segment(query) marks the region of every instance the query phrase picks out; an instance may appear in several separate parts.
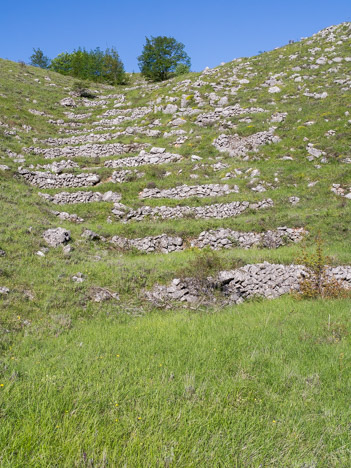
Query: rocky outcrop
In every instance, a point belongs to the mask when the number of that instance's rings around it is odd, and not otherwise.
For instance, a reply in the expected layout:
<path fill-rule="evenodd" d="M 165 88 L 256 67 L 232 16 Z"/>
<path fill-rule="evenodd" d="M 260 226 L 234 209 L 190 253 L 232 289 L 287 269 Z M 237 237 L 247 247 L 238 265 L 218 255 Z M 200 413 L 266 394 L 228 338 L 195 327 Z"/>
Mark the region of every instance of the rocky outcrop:
<path fill-rule="evenodd" d="M 231 193 L 238 193 L 240 189 L 236 186 L 230 188 L 228 184 L 223 185 L 219 184 L 209 184 L 205 185 L 197 186 L 192 186 L 184 185 L 169 189 L 165 189 L 161 190 L 157 188 L 150 188 L 152 189 L 145 188 L 138 196 L 143 199 L 150 198 L 166 198 L 179 199 L 193 197 L 200 197 L 198 198 L 211 197 L 222 196 L 227 195 Z"/>
<path fill-rule="evenodd" d="M 32 172 L 25 169 L 19 169 L 17 173 L 21 176 L 29 183 L 40 188 L 51 188 L 74 187 L 84 187 L 93 186 L 100 182 L 100 178 L 97 174 L 87 173 L 76 174 L 67 173 L 55 174 L 48 172 Z"/>
<path fill-rule="evenodd" d="M 46 200 L 58 205 L 69 204 L 83 203 L 100 202 L 117 202 L 121 199 L 121 195 L 117 193 L 110 191 L 104 193 L 87 191 L 79 191 L 75 192 L 61 192 L 54 195 L 45 194 L 39 192 L 39 195 Z"/>
<path fill-rule="evenodd" d="M 160 218 L 163 219 L 191 218 L 202 219 L 209 219 L 213 218 L 220 219 L 237 216 L 250 208 L 255 210 L 267 208 L 273 206 L 273 201 L 270 199 L 266 199 L 256 203 L 242 202 L 221 203 L 211 205 L 207 205 L 196 207 L 182 206 L 170 207 L 166 206 L 154 207 L 146 206 L 124 213 L 120 206 L 114 208 L 117 208 L 111 211 L 118 217 L 122 218 L 126 221 L 133 220 L 140 221 L 147 217 L 154 219 Z"/>
<path fill-rule="evenodd" d="M 60 245 L 63 245 L 69 241 L 71 237 L 70 235 L 70 231 L 60 227 L 53 229 L 49 229 L 44 232 L 43 237 L 45 241 L 50 247 L 54 247 L 54 248 Z"/>

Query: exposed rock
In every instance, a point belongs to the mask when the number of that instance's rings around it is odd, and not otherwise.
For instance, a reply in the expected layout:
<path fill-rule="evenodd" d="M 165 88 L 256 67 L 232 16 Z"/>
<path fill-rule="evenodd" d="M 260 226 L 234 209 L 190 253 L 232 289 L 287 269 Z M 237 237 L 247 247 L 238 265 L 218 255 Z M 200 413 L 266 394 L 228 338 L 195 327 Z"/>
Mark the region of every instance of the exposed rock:
<path fill-rule="evenodd" d="M 300 202 L 300 198 L 295 196 L 291 196 L 290 198 L 289 196 L 289 202 L 293 205 L 295 205 L 299 203 Z"/>
<path fill-rule="evenodd" d="M 9 294 L 10 290 L 9 288 L 5 287 L 0 287 L 0 296 L 4 296 Z"/>
<path fill-rule="evenodd" d="M 93 186 L 100 182 L 100 178 L 97 174 L 87 173 L 82 173 L 77 175 L 69 173 L 53 174 L 49 172 L 32 172 L 25 169 L 20 168 L 18 172 L 26 181 L 32 185 L 37 186 L 40 188 L 51 188 L 74 187 L 82 187 Z"/>
<path fill-rule="evenodd" d="M 77 106 L 73 98 L 68 97 L 63 99 L 60 102 L 61 105 L 65 107 L 77 107 Z"/>
<path fill-rule="evenodd" d="M 254 210 L 259 209 L 264 209 L 273 206 L 273 202 L 270 198 L 256 203 L 242 202 L 221 203 L 217 204 L 200 206 L 199 207 L 179 206 L 174 207 L 162 206 L 156 207 L 144 206 L 135 210 L 130 210 L 129 212 L 120 214 L 121 213 L 119 209 L 111 211 L 118 217 L 123 217 L 125 221 L 134 220 L 138 221 L 142 220 L 146 217 L 153 219 L 161 218 L 162 219 L 192 218 L 201 219 L 209 219 L 213 218 L 220 219 L 237 216 L 249 208 Z"/>
<path fill-rule="evenodd" d="M 184 185 L 169 189 L 165 189 L 161 190 L 157 188 L 152 188 L 150 189 L 146 188 L 140 193 L 139 197 L 144 199 L 149 198 L 166 198 L 179 199 L 193 197 L 200 197 L 198 198 L 211 197 L 222 196 L 227 195 L 231 193 L 238 193 L 239 191 L 237 186 L 230 188 L 228 184 L 223 185 L 219 184 L 207 184 L 209 185 L 193 186 Z"/>
<path fill-rule="evenodd" d="M 166 253 L 183 250 L 183 240 L 179 237 L 173 237 L 163 234 L 158 236 L 141 238 L 133 239 L 129 239 L 117 236 L 114 236 L 111 240 L 112 243 L 122 249 L 127 250 L 134 248 L 145 253 L 149 253 L 158 251 L 162 253 Z"/>
<path fill-rule="evenodd" d="M 242 157 L 246 156 L 249 151 L 257 152 L 261 145 L 269 144 L 278 142 L 281 139 L 277 136 L 274 136 L 274 129 L 270 130 L 256 133 L 247 137 L 241 137 L 237 134 L 233 135 L 227 135 L 223 134 L 218 137 L 213 143 L 218 150 L 222 152 L 224 151 L 229 152 L 230 156 L 238 156 Z"/>
<path fill-rule="evenodd" d="M 118 301 L 119 299 L 119 295 L 108 290 L 109 289 L 98 287 L 96 287 L 91 289 L 90 294 L 91 299 L 95 302 L 99 303 L 107 301 L 113 299 Z"/>
<path fill-rule="evenodd" d="M 248 108 L 244 109 L 238 104 L 235 105 L 223 108 L 216 109 L 212 112 L 199 115 L 195 123 L 201 126 L 207 126 L 217 122 L 221 119 L 226 118 L 234 117 L 235 116 L 239 116 L 243 114 L 248 114 L 261 113 L 266 111 L 261 108 Z"/>
<path fill-rule="evenodd" d="M 54 248 L 60 245 L 62 245 L 66 243 L 70 240 L 71 236 L 70 235 L 70 231 L 60 227 L 53 229 L 49 229 L 44 232 L 43 237 L 45 241 L 50 247 L 54 247 Z"/>
<path fill-rule="evenodd" d="M 166 153 L 166 152 L 161 154 L 157 153 L 148 153 L 144 151 L 141 151 L 139 156 L 135 157 L 121 158 L 123 159 L 107 161 L 104 163 L 105 167 L 110 167 L 114 168 L 123 167 L 135 167 L 145 165 L 163 164 L 174 163 L 182 160 L 182 156 L 178 154 Z"/>
<path fill-rule="evenodd" d="M 28 153 L 32 152 L 36 154 L 42 154 L 47 159 L 53 159 L 61 157 L 67 157 L 71 158 L 82 157 L 87 157 L 91 158 L 100 157 L 104 157 L 140 151 L 142 149 L 147 145 L 143 144 L 135 143 L 128 144 L 112 143 L 110 144 L 89 144 L 77 146 L 71 146 L 52 148 L 38 148 L 34 147 L 24 148 L 23 150 Z"/>
<path fill-rule="evenodd" d="M 308 233 L 302 228 L 294 228 L 280 227 L 276 230 L 272 230 L 262 233 L 234 231 L 230 229 L 221 229 L 206 231 L 202 232 L 199 237 L 191 242 L 191 246 L 201 248 L 209 247 L 214 250 L 219 250 L 224 248 L 229 249 L 236 247 L 247 249 L 251 248 L 255 246 L 270 248 L 277 248 L 290 242 L 298 242 Z"/>
<path fill-rule="evenodd" d="M 71 214 L 66 212 L 52 211 L 52 213 L 60 219 L 62 220 L 66 220 L 77 223 L 81 223 L 84 222 L 84 219 L 77 216 L 79 215 L 75 214 Z"/>
<path fill-rule="evenodd" d="M 260 264 L 253 264 L 229 271 L 221 271 L 215 278 L 209 277 L 201 280 L 194 278 L 175 279 L 167 286 L 157 286 L 151 291 L 146 292 L 147 299 L 158 305 L 164 306 L 175 301 L 194 303 L 198 302 L 239 304 L 246 299 L 255 297 L 276 298 L 291 291 L 298 291 L 301 279 L 307 275 L 304 267 L 300 265 L 282 265 L 265 262 Z M 351 266 L 341 266 L 327 269 L 327 275 L 339 281 L 343 288 L 351 289 Z"/>
<path fill-rule="evenodd" d="M 138 170 L 122 170 L 118 171 L 114 171 L 112 174 L 111 181 L 114 183 L 119 183 L 128 182 L 134 179 L 144 177 L 145 173 L 137 171 Z"/>
<path fill-rule="evenodd" d="M 66 204 L 84 203 L 99 202 L 118 202 L 121 198 L 120 194 L 109 191 L 105 193 L 84 191 L 79 191 L 75 192 L 61 192 L 54 195 L 45 194 L 40 192 L 38 193 L 40 196 L 48 201 L 61 205 Z"/>
<path fill-rule="evenodd" d="M 83 274 L 80 272 L 77 273 L 77 274 L 72 277 L 72 281 L 77 283 L 81 283 L 84 282 L 85 279 Z"/>

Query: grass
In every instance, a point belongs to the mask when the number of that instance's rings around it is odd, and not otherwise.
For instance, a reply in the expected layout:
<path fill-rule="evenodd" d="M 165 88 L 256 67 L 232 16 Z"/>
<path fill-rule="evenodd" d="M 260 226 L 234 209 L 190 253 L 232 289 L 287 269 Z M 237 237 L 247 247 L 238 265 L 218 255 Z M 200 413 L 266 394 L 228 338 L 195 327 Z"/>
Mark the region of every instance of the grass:
<path fill-rule="evenodd" d="M 167 255 L 120 251 L 107 243 L 87 241 L 80 236 L 88 228 L 108 238 L 117 235 L 133 238 L 162 234 L 179 235 L 186 240 L 205 230 L 220 228 L 261 232 L 282 226 L 307 228 L 307 252 L 313 251 L 315 237 L 319 231 L 333 265 L 351 264 L 350 236 L 351 202 L 330 192 L 333 182 L 351 187 L 351 168 L 342 161 L 350 156 L 350 97 L 344 85 L 334 80 L 348 80 L 349 62 L 337 63 L 337 72 L 329 73 L 329 64 L 313 70 L 310 49 L 318 45 L 321 56 L 330 44 L 318 36 L 255 57 L 225 64 L 209 75 L 194 73 L 159 84 L 145 84 L 136 73 L 127 87 L 109 88 L 93 84 L 99 100 L 110 94 L 122 93 L 127 97 L 121 108 L 166 105 L 169 97 L 194 96 L 189 107 L 197 108 L 198 92 L 203 102 L 200 113 L 213 112 L 208 93 L 227 96 L 230 105 L 262 107 L 266 112 L 229 118 L 233 130 L 221 129 L 220 123 L 204 128 L 194 124 L 198 114 L 184 117 L 188 140 L 178 148 L 173 145 L 177 137 L 116 136 L 128 126 L 146 126 L 158 119 L 162 134 L 170 129 L 171 116 L 158 112 L 104 130 L 93 125 L 104 112 L 114 108 L 114 99 L 109 99 L 106 108 L 78 106 L 73 112 L 93 114 L 81 122 L 82 133 L 112 133 L 110 143 L 129 143 L 135 141 L 161 147 L 184 156 L 179 163 L 136 168 L 146 176 L 121 185 L 109 182 L 113 169 L 103 167 L 104 159 L 119 159 L 132 154 L 103 158 L 76 157 L 79 168 L 68 172 L 97 172 L 103 183 L 85 190 L 102 191 L 113 190 L 122 194 L 122 203 L 133 208 L 145 205 L 194 206 L 237 200 L 254 201 L 272 197 L 275 207 L 260 211 L 248 210 L 238 217 L 221 220 L 209 219 L 147 220 L 140 222 L 107 222 L 112 207 L 110 203 L 55 206 L 38 197 L 39 189 L 25 184 L 16 174 L 18 165 L 7 150 L 22 154 L 23 147 L 45 146 L 41 139 L 70 136 L 48 121 L 49 117 L 33 115 L 29 109 L 36 109 L 71 124 L 58 102 L 69 94 L 75 79 L 0 59 L 0 161 L 11 169 L 0 173 L 0 246 L 7 254 L 0 257 L 0 286 L 10 288 L 10 294 L 0 298 L 0 467 L 6 467 L 201 467 L 284 467 L 309 468 L 350 467 L 350 300 L 303 301 L 289 296 L 273 301 L 256 300 L 232 308 L 156 310 L 142 299 L 144 290 L 183 275 L 198 275 L 201 263 L 197 248 Z M 222 177 L 238 168 L 243 174 L 224 182 L 239 186 L 240 193 L 218 198 L 173 200 L 169 199 L 139 200 L 139 192 L 150 184 L 160 188 L 223 182 Z M 287 264 L 295 262 L 301 250 L 298 244 L 275 249 L 225 250 L 216 253 L 211 269 L 232 269 L 239 265 L 267 261 Z M 261 147 L 246 160 L 218 152 L 212 143 L 221 133 L 237 133 L 243 137 L 272 127 L 282 141 Z M 60 248 L 50 250 L 43 259 L 35 254 L 45 246 L 42 231 L 59 226 L 71 230 L 73 251 L 65 256 Z M 120 302 L 94 303 L 90 297 L 92 288 L 104 287 L 120 295 Z M 335 56 L 349 57 L 347 24 L 336 30 Z M 260 169 L 259 179 L 274 185 L 264 193 L 253 193 L 247 169 Z M 283 71 L 281 93 L 271 96 L 262 83 Z M 86 220 L 81 225 L 59 220 L 50 211 L 54 209 L 75 213 Z M 327 154 L 327 164 L 306 160 L 308 142 Z M 25 167 L 51 163 L 40 155 L 27 153 Z M 307 92 L 328 92 L 328 97 L 320 101 L 303 95 Z M 270 119 L 275 112 L 287 112 L 284 122 L 273 124 Z M 212 166 L 220 160 L 229 167 L 215 173 Z M 80 271 L 86 280 L 80 284 L 72 282 L 72 277 Z M 288 197 L 300 196 L 300 204 L 291 207 Z M 294 82 L 295 66 L 299 66 L 302 82 Z M 198 163 L 190 160 L 194 153 L 202 158 Z M 197 88 L 192 85 L 199 79 L 205 84 Z M 331 129 L 337 133 L 330 138 L 325 134 Z M 245 77 L 250 83 L 237 85 Z M 179 84 L 189 78 L 190 85 Z M 251 122 L 240 120 L 250 116 Z"/>
<path fill-rule="evenodd" d="M 45 467 L 166 466 L 189 467 L 207 466 L 346 467 L 350 460 L 349 426 L 350 422 L 349 398 L 351 381 L 350 364 L 350 303 L 346 301 L 297 301 L 289 297 L 270 302 L 253 302 L 220 311 L 164 313 L 151 313 L 143 317 L 130 317 L 118 309 L 107 314 L 103 311 L 92 319 L 79 319 L 62 325 L 50 336 L 39 338 L 30 332 L 15 343 L 2 363 L 0 395 L 1 402 L 0 453 L 1 466 L 12 468 L 26 466 Z"/>

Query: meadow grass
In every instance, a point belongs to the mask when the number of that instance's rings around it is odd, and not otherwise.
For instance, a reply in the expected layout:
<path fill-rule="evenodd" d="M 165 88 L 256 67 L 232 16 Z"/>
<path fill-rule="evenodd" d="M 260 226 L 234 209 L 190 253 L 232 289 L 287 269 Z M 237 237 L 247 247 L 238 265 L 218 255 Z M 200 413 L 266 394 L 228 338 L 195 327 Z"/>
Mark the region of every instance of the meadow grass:
<path fill-rule="evenodd" d="M 115 466 L 138 467 L 170 466 L 183 467 L 216 466 L 333 467 L 350 466 L 350 416 L 349 400 L 351 379 L 350 366 L 350 302 L 345 300 L 323 301 L 297 301 L 289 296 L 273 301 L 254 302 L 218 310 L 201 311 L 155 312 L 142 317 L 131 317 L 121 309 L 78 320 L 48 337 L 30 333 L 15 342 L 2 362 L 0 389 L 0 459 L 2 467 L 100 467 Z"/>

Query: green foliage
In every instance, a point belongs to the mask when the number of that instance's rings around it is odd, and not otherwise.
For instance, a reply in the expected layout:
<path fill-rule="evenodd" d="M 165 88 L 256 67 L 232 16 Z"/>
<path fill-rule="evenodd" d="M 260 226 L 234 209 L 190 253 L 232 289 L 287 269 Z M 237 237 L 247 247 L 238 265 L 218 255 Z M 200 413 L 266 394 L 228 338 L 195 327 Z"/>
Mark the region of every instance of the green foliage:
<path fill-rule="evenodd" d="M 44 55 L 43 51 L 39 48 L 33 48 L 33 53 L 30 57 L 30 65 L 45 69 L 49 68 L 50 63 L 50 59 L 46 56 Z"/>
<path fill-rule="evenodd" d="M 87 88 L 87 84 L 85 82 L 81 81 L 75 81 L 72 87 L 72 91 L 77 95 L 80 97 L 90 98 L 94 98 L 96 96 Z"/>
<path fill-rule="evenodd" d="M 120 58 L 115 48 L 107 49 L 103 52 L 98 48 L 89 51 L 80 48 L 70 53 L 62 53 L 52 60 L 50 67 L 52 70 L 65 75 L 69 75 L 84 80 L 89 80 L 97 82 L 103 82 L 115 85 L 124 84 L 126 81 L 126 77 L 123 63 Z"/>
<path fill-rule="evenodd" d="M 191 64 L 190 59 L 184 49 L 185 46 L 172 37 L 162 36 L 153 37 L 149 38 L 146 38 L 146 43 L 144 46 L 142 54 L 138 58 L 139 67 L 143 76 L 147 79 L 154 81 L 164 81 L 176 74 L 177 67 L 183 64 L 182 73 L 177 73 L 180 74 L 188 72 Z M 187 71 L 183 71 L 185 66 Z"/>
<path fill-rule="evenodd" d="M 332 298 L 345 297 L 347 293 L 340 283 L 336 279 L 329 276 L 327 272 L 327 265 L 330 261 L 330 258 L 325 255 L 323 248 L 323 242 L 320 235 L 318 235 L 316 241 L 316 247 L 315 252 L 308 253 L 304 245 L 302 248 L 302 252 L 297 262 L 305 266 L 307 275 L 303 277 L 300 283 L 300 295 L 305 298 L 316 298 L 320 297 L 325 298 Z"/>
<path fill-rule="evenodd" d="M 181 63 L 180 63 L 176 66 L 175 71 L 175 76 L 178 76 L 189 73 L 190 72 L 190 68 L 187 64 Z"/>

